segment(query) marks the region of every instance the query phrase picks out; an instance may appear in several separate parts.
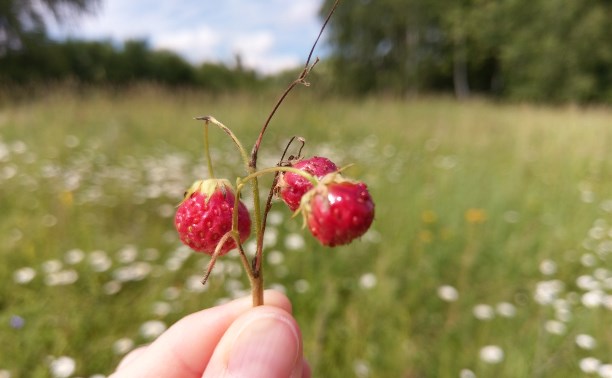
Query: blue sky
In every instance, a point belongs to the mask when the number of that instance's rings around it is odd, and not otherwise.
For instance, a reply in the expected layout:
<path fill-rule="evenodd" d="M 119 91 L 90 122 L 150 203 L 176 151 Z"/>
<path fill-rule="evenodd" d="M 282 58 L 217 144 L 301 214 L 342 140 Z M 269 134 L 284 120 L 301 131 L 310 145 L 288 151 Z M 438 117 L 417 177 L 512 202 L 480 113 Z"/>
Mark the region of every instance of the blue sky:
<path fill-rule="evenodd" d="M 258 1 L 236 0 L 213 1 L 209 0 L 102 0 L 100 8 L 94 15 L 81 17 L 63 26 L 52 25 L 51 32 L 53 36 L 86 39 L 109 39 L 119 42 L 129 39 L 146 39 L 152 48 L 173 50 L 194 64 L 207 61 L 231 63 L 237 53 L 241 54 L 244 65 L 264 73 L 271 73 L 303 64 L 322 23 L 318 16 L 321 0 L 262 0 Z M 317 51 L 320 57 L 324 47 L 322 43 Z"/>

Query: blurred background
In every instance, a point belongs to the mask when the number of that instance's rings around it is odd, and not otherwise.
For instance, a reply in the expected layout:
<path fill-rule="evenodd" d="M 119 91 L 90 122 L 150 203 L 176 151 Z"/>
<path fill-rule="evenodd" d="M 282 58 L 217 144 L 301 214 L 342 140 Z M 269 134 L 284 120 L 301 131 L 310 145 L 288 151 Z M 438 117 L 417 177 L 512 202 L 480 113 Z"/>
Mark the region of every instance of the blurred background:
<path fill-rule="evenodd" d="M 610 4 L 605 1 L 463 1 L 362 1 L 343 5 L 334 17 L 318 52 L 324 60 L 327 86 L 348 93 L 384 92 L 402 95 L 418 93 L 452 93 L 460 99 L 475 94 L 504 99 L 552 102 L 612 102 L 612 33 Z M 293 1 L 289 5 L 273 0 L 251 3 L 235 0 L 221 4 L 163 1 L 152 7 L 144 1 L 122 2 L 115 0 L 47 0 L 38 2 L 4 1 L 0 28 L 0 83 L 15 84 L 70 80 L 90 84 L 124 84 L 136 81 L 151 81 L 167 85 L 181 85 L 210 90 L 251 88 L 265 81 L 266 76 L 275 75 L 303 64 L 311 43 L 333 1 Z"/>
<path fill-rule="evenodd" d="M 310 87 L 297 86 L 275 115 L 259 155 L 259 168 L 275 165 L 290 137 L 305 137 L 304 156 L 325 155 L 341 166 L 355 163 L 346 173 L 367 183 L 377 205 L 373 229 L 353 244 L 332 249 L 321 247 L 282 203 L 274 203 L 265 237 L 265 286 L 286 292 L 304 335 L 304 349 L 316 377 L 612 377 L 612 5 L 609 1 L 525 0 L 472 1 L 424 0 L 341 1 L 312 56 L 320 58 L 309 77 Z M 249 294 L 248 282 L 235 251 L 219 262 L 206 286 L 199 282 L 209 258 L 182 246 L 172 224 L 175 208 L 192 182 L 208 175 L 204 158 L 202 125 L 192 118 L 209 113 L 231 128 L 248 149 L 284 89 L 299 75 L 333 1 L 298 0 L 202 2 L 90 0 L 1 1 L 0 6 L 0 280 L 0 377 L 106 377 L 129 350 L 152 340 L 183 315 Z M 244 174 L 239 154 L 223 133 L 211 130 L 212 154 L 216 173 L 233 181 Z M 266 197 L 271 179 L 260 181 Z M 254 251 L 254 240 L 247 241 L 246 250 Z"/>

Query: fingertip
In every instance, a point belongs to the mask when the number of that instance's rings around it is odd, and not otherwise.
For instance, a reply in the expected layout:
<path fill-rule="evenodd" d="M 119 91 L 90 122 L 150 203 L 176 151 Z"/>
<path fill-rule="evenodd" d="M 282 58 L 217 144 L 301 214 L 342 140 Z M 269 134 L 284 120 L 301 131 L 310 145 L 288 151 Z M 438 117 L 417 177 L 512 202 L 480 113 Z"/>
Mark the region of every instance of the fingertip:
<path fill-rule="evenodd" d="M 310 366 L 306 360 L 304 358 L 302 365 L 302 367 L 301 378 L 311 378 L 312 374 L 312 372 Z"/>
<path fill-rule="evenodd" d="M 224 376 L 257 378 L 258 377 L 286 377 L 300 375 L 303 367 L 302 356 L 302 342 L 301 333 L 296 321 L 288 312 L 281 308 L 264 305 L 254 308 L 237 319 L 229 328 L 219 343 L 209 363 L 204 377 L 213 377 Z"/>
<path fill-rule="evenodd" d="M 120 363 L 116 370 L 117 376 L 134 376 L 134 374 L 146 375 L 146 372 L 153 371 L 164 376 L 186 377 L 191 376 L 200 376 L 206 367 L 219 341 L 230 325 L 243 314 L 252 311 L 252 298 L 249 296 L 232 301 L 223 305 L 199 311 L 186 316 L 177 322 L 148 347 L 140 349 L 126 356 Z M 267 289 L 264 293 L 264 307 L 274 309 L 291 317 L 292 306 L 288 298 L 281 292 Z"/>
<path fill-rule="evenodd" d="M 282 309 L 288 313 L 292 315 L 292 305 L 290 301 L 287 296 L 283 293 L 279 291 L 273 290 L 264 290 L 264 305 L 276 307 Z"/>
<path fill-rule="evenodd" d="M 142 355 L 146 352 L 148 345 L 144 345 L 134 349 L 125 355 L 119 363 L 116 369 L 116 370 L 120 370 L 125 368 L 127 366 L 134 361 L 135 361 Z"/>

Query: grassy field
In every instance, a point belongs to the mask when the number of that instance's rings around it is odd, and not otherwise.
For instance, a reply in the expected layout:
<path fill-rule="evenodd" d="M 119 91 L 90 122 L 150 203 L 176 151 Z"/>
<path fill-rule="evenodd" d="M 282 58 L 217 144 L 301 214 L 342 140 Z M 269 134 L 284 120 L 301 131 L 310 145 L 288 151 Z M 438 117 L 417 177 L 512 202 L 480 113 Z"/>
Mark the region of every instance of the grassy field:
<path fill-rule="evenodd" d="M 332 249 L 320 247 L 282 204 L 275 204 L 270 221 L 266 265 L 266 286 L 287 292 L 304 335 L 306 355 L 317 377 L 563 377 L 583 375 L 612 377 L 612 114 L 609 109 L 552 108 L 473 101 L 460 103 L 444 98 L 397 100 L 372 98 L 364 100 L 317 99 L 315 89 L 301 89 L 292 95 L 275 118 L 260 155 L 260 167 L 273 165 L 291 135 L 306 137 L 305 155 L 325 154 L 341 165 L 355 163 L 348 173 L 367 182 L 378 207 L 372 231 L 350 246 Z M 121 357 L 133 346 L 150 341 L 162 329 L 187 314 L 248 292 L 248 283 L 234 252 L 222 260 L 206 288 L 198 283 L 208 259 L 181 246 L 172 224 L 173 211 L 186 187 L 206 174 L 201 125 L 191 117 L 210 113 L 233 129 L 247 147 L 251 145 L 278 94 L 214 97 L 196 93 L 141 87 L 119 92 L 54 90 L 29 100 L 5 101 L 0 107 L 0 339 L 0 378 L 63 376 L 60 370 L 76 363 L 73 376 L 98 377 L 110 374 Z M 216 172 L 231 179 L 243 174 L 241 162 L 228 139 L 215 129 L 211 134 Z"/>

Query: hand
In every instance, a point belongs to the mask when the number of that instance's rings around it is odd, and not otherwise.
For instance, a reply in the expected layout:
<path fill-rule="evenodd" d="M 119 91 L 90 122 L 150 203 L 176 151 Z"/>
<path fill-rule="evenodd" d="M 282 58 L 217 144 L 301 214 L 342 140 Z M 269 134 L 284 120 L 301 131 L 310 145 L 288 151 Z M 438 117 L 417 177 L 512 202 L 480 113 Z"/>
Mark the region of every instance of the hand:
<path fill-rule="evenodd" d="M 126 355 L 110 378 L 137 377 L 247 377 L 251 378 L 264 377 L 310 377 L 311 372 L 303 358 L 302 339 L 300 329 L 291 314 L 291 304 L 284 294 L 273 291 L 264 291 L 264 306 L 251 307 L 251 298 L 242 298 L 223 305 L 193 313 L 178 321 L 151 344 L 137 349 Z"/>

